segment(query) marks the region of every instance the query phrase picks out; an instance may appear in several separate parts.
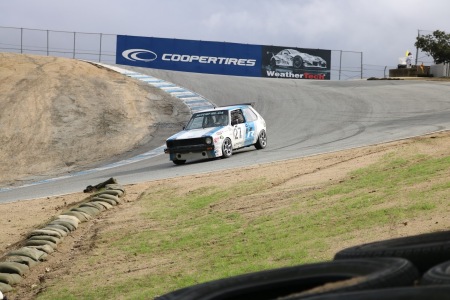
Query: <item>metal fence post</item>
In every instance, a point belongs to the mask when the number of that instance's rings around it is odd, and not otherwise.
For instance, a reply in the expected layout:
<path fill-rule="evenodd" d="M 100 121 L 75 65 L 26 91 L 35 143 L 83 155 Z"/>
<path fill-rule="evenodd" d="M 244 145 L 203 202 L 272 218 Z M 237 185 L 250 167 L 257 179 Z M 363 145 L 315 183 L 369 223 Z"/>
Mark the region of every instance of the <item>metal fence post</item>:
<path fill-rule="evenodd" d="M 361 56 L 361 67 L 360 65 L 361 73 L 361 79 L 363 79 L 363 52 L 360 52 Z"/>
<path fill-rule="evenodd" d="M 20 46 L 21 54 L 23 54 L 23 28 L 19 28 L 21 29 L 21 41 Z"/>
<path fill-rule="evenodd" d="M 102 46 L 102 33 L 100 33 L 100 47 L 99 51 L 100 49 L 99 54 L 99 62 L 101 63 Z"/>
<path fill-rule="evenodd" d="M 46 48 L 47 52 L 47 56 L 49 56 L 49 30 L 47 30 L 47 50 Z"/>
<path fill-rule="evenodd" d="M 73 45 L 73 59 L 75 59 L 75 55 L 76 43 L 76 32 L 72 33 L 74 34 Z"/>

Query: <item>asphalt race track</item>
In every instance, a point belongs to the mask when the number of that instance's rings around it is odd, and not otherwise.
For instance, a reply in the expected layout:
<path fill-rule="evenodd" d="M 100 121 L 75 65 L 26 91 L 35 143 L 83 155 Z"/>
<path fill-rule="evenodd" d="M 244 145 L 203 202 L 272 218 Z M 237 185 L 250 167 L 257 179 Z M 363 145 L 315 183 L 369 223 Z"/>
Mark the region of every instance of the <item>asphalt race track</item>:
<path fill-rule="evenodd" d="M 186 73 L 120 66 L 138 72 L 166 80 L 202 95 L 217 105 L 223 105 L 247 102 L 255 102 L 255 107 L 264 117 L 267 123 L 268 145 L 266 149 L 257 151 L 252 147 L 236 151 L 231 158 L 206 161 L 188 162 L 182 166 L 175 166 L 161 150 L 157 150 L 160 154 L 141 161 L 95 171 L 81 173 L 77 175 L 7 190 L 0 191 L 0 203 L 82 191 L 87 185 L 99 183 L 111 177 L 117 178 L 121 185 L 232 168 L 312 155 L 385 142 L 421 135 L 437 131 L 450 129 L 450 82 L 408 80 L 389 80 L 327 81 L 254 78 Z"/>

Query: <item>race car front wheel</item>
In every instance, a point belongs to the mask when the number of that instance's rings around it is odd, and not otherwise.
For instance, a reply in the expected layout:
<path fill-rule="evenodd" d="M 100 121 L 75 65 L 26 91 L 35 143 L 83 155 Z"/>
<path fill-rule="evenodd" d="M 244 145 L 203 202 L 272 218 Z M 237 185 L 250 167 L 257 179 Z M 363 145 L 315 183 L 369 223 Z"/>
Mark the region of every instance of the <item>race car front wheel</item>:
<path fill-rule="evenodd" d="M 186 160 L 173 160 L 173 163 L 176 165 L 181 165 L 185 164 Z"/>
<path fill-rule="evenodd" d="M 223 141 L 222 146 L 222 158 L 227 158 L 231 156 L 233 151 L 231 139 L 227 138 Z"/>

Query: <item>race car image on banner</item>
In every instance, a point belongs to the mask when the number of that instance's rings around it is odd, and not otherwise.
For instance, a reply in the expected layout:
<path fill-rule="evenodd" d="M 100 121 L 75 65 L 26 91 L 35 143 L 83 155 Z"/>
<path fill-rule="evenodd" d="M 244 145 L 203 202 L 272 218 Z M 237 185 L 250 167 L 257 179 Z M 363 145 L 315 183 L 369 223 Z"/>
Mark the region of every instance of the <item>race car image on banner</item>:
<path fill-rule="evenodd" d="M 270 46 L 263 46 L 262 61 L 262 77 L 288 78 L 295 79 L 314 79 L 323 80 L 330 79 L 330 71 L 331 51 L 329 50 L 313 49 L 289 48 Z"/>

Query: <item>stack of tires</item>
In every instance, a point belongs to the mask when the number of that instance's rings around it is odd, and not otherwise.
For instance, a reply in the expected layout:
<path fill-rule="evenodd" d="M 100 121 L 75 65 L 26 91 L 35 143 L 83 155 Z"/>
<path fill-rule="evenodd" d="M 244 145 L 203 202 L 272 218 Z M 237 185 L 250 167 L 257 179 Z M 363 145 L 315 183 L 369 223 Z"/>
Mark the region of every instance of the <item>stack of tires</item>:
<path fill-rule="evenodd" d="M 0 260 L 0 294 L 9 292 L 13 290 L 13 286 L 18 283 L 23 279 L 23 275 L 31 268 L 37 264 L 47 259 L 48 255 L 51 255 L 66 236 L 78 228 L 79 223 L 85 222 L 93 218 L 102 211 L 110 209 L 121 203 L 121 198 L 125 194 L 125 190 L 120 184 L 106 184 L 103 189 L 92 196 L 85 202 L 57 216 L 51 221 L 43 227 L 36 229 L 29 233 L 27 238 L 23 243 L 23 247 L 9 252 Z"/>
<path fill-rule="evenodd" d="M 304 299 L 324 300 L 389 299 L 402 299 L 406 300 L 423 299 L 450 299 L 450 231 L 445 231 L 387 240 L 347 248 L 336 253 L 333 261 L 295 266 L 252 273 L 218 280 L 183 288 L 156 298 L 160 300 L 191 300 L 260 299 L 281 299 L 285 300 Z"/>

